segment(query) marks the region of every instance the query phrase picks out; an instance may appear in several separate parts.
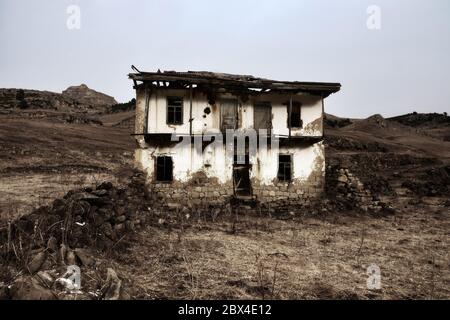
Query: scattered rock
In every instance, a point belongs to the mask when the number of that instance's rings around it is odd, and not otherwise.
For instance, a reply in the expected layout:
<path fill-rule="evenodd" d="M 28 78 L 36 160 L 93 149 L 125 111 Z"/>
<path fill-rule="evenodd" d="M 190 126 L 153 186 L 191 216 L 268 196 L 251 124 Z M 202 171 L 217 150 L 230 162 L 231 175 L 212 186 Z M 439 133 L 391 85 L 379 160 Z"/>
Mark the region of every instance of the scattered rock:
<path fill-rule="evenodd" d="M 104 299 L 107 300 L 119 300 L 121 297 L 121 286 L 122 282 L 121 281 L 114 270 L 108 267 L 107 272 L 107 278 L 105 283 L 101 290 L 103 294 Z"/>
<path fill-rule="evenodd" d="M 46 271 L 39 271 L 36 275 L 36 277 L 42 281 L 47 287 L 52 287 L 54 282 L 54 278 Z"/>
<path fill-rule="evenodd" d="M 55 300 L 56 298 L 51 290 L 42 286 L 37 279 L 28 276 L 24 276 L 18 278 L 13 284 L 10 289 L 10 296 L 12 300 Z"/>
<path fill-rule="evenodd" d="M 64 264 L 67 252 L 67 246 L 65 244 L 61 244 L 58 255 L 58 259 L 59 263 Z"/>
<path fill-rule="evenodd" d="M 81 292 L 79 293 L 66 293 L 62 294 L 60 300 L 92 300 L 92 299 L 88 294 Z"/>
<path fill-rule="evenodd" d="M 66 264 L 70 266 L 71 265 L 77 265 L 76 260 L 76 256 L 74 252 L 74 251 L 71 250 L 67 252 L 66 259 Z"/>
<path fill-rule="evenodd" d="M 51 236 L 47 242 L 47 249 L 51 252 L 57 252 L 58 248 L 58 240 L 53 236 Z"/>
<path fill-rule="evenodd" d="M 40 270 L 41 266 L 42 266 L 46 259 L 46 252 L 42 250 L 35 255 L 33 257 L 27 266 L 29 272 L 33 274 Z"/>
<path fill-rule="evenodd" d="M 84 267 L 85 266 L 91 266 L 95 264 L 95 260 L 94 259 L 85 249 L 78 248 L 74 250 L 74 251 L 76 255 Z"/>
<path fill-rule="evenodd" d="M 10 299 L 9 290 L 8 288 L 5 284 L 1 283 L 0 284 L 0 300 L 8 300 Z"/>
<path fill-rule="evenodd" d="M 104 182 L 100 184 L 97 188 L 97 190 L 111 190 L 113 188 L 113 184 L 110 182 Z"/>

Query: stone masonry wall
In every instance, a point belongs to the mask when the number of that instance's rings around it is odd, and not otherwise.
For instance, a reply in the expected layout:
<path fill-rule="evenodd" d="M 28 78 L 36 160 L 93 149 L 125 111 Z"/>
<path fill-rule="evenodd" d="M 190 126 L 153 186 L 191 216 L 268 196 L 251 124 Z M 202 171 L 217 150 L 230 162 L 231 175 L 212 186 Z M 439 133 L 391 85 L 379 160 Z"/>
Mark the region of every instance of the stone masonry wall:
<path fill-rule="evenodd" d="M 317 171 L 312 173 L 310 177 L 306 180 L 287 182 L 274 181 L 272 185 L 259 185 L 254 182 L 252 183 L 253 189 L 253 193 L 259 201 L 262 207 L 268 207 L 278 211 L 295 211 L 296 208 L 307 206 L 315 205 L 321 200 L 324 193 L 325 180 L 324 173 Z"/>
<path fill-rule="evenodd" d="M 153 200 L 156 204 L 160 205 L 162 209 L 176 210 L 185 208 L 189 209 L 202 208 L 227 208 L 234 196 L 232 183 L 222 184 L 218 183 L 214 178 L 201 177 L 200 180 L 193 179 L 186 183 L 176 181 L 169 183 L 149 182 L 149 186 Z M 297 207 L 314 205 L 319 201 L 324 191 L 324 175 L 320 172 L 316 172 L 311 175 L 308 180 L 304 181 L 280 182 L 275 180 L 272 185 L 262 185 L 253 179 L 251 182 L 252 188 L 252 192 L 255 205 L 276 210 L 293 210 Z"/>

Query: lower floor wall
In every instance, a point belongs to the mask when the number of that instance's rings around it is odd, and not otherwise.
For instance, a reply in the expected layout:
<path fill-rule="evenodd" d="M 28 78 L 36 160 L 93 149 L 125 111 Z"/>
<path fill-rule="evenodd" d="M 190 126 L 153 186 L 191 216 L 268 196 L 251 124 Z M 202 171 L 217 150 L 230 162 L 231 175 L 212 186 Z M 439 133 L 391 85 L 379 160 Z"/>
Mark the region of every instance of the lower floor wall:
<path fill-rule="evenodd" d="M 232 185 L 218 185 L 206 182 L 200 186 L 186 184 L 150 183 L 149 187 L 155 203 L 169 209 L 181 209 L 185 207 L 191 209 L 199 207 L 208 208 L 222 207 L 228 204 L 233 203 L 233 199 L 236 199 Z M 283 208 L 287 210 L 291 207 L 312 205 L 321 199 L 324 189 L 322 182 L 318 183 L 308 183 L 299 185 L 291 184 L 277 184 L 268 186 L 264 185 L 253 185 L 253 192 L 249 199 L 259 206 L 266 208 Z"/>
<path fill-rule="evenodd" d="M 233 177 L 233 160 L 226 160 L 223 151 L 216 154 L 223 158 L 217 159 L 207 153 L 208 166 L 204 168 L 204 159 L 195 155 L 196 159 L 202 164 L 189 162 L 193 158 L 188 149 L 182 151 L 183 156 L 174 152 L 168 147 L 154 146 L 149 145 L 147 149 L 137 149 L 135 156 L 137 166 L 147 173 L 147 183 L 154 202 L 164 208 L 177 210 L 187 208 L 227 208 L 235 202 L 236 195 Z M 314 204 L 323 195 L 325 184 L 325 170 L 324 145 L 320 142 L 304 146 L 281 147 L 279 152 L 293 154 L 292 181 L 286 182 L 277 180 L 278 162 L 278 152 L 260 157 L 258 151 L 253 159 L 250 171 L 250 195 L 244 198 L 259 208 L 292 210 L 299 206 L 306 206 Z M 160 155 L 169 155 L 173 157 L 173 181 L 167 182 L 157 182 L 155 176 L 155 158 Z M 222 163 L 221 168 L 210 168 L 213 163 Z M 217 176 L 216 172 L 221 172 L 222 176 Z"/>

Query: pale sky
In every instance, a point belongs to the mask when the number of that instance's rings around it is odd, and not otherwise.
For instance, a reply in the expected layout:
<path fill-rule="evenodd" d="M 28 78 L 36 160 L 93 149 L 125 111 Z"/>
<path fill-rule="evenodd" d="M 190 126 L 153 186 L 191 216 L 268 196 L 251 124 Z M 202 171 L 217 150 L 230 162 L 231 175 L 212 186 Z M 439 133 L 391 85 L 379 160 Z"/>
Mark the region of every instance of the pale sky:
<path fill-rule="evenodd" d="M 325 101 L 326 112 L 345 117 L 366 117 L 376 113 L 392 116 L 410 112 L 450 112 L 450 0 L 294 0 L 290 1 L 238 0 L 217 1 L 175 0 L 148 1 L 138 0 L 0 0 L 0 87 L 13 88 L 25 88 L 60 92 L 69 86 L 84 83 L 94 89 L 108 94 L 123 102 L 133 98 L 132 82 L 126 77 L 132 64 L 145 71 L 166 70 L 203 70 L 252 75 L 281 80 L 341 82 L 342 90 Z M 377 5 L 381 11 L 381 30 L 367 29 L 367 7 Z M 80 28 L 71 30 L 67 27 L 67 7 L 71 5 L 78 5 L 81 13 Z"/>

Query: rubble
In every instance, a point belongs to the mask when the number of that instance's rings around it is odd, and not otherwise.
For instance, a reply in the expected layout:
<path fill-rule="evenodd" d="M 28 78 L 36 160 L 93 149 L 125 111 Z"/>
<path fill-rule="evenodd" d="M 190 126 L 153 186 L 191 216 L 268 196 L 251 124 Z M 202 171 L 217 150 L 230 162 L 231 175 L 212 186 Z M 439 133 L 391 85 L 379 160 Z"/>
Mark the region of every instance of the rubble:
<path fill-rule="evenodd" d="M 402 183 L 402 187 L 404 187 L 415 193 L 416 195 L 423 196 L 430 196 L 430 197 L 450 195 L 450 167 L 449 165 L 441 167 L 435 167 L 428 170 L 423 174 L 419 176 L 417 180 L 408 180 Z"/>
<path fill-rule="evenodd" d="M 15 300 L 56 300 L 56 296 L 50 289 L 43 286 L 37 278 L 28 276 L 21 276 L 14 282 L 9 291 L 9 295 L 10 299 Z"/>
<path fill-rule="evenodd" d="M 27 237 L 37 226 L 42 236 L 40 247 L 47 248 L 51 253 L 59 249 L 60 256 L 73 262 L 76 257 L 72 251 L 62 252 L 69 248 L 95 247 L 102 250 L 110 247 L 127 232 L 133 230 L 145 220 L 145 214 L 149 209 L 144 205 L 145 193 L 145 187 L 142 181 L 141 185 L 137 184 L 128 188 L 116 188 L 110 183 L 102 183 L 94 190 L 87 188 L 69 191 L 63 198 L 54 200 L 52 206 L 43 206 L 24 216 L 12 223 L 12 237 L 16 238 L 20 236 Z M 39 259 L 32 263 L 33 270 L 38 268 Z M 0 230 L 0 238 L 6 237 L 5 230 Z M 137 175 L 134 179 L 140 179 Z M 78 255 L 82 255 L 80 250 Z"/>
<path fill-rule="evenodd" d="M 134 173 L 127 188 L 118 188 L 109 182 L 100 184 L 95 188 L 86 188 L 70 191 L 62 198 L 54 200 L 51 206 L 43 206 L 11 223 L 9 228 L 0 230 L 0 258 L 4 261 L 20 264 L 22 260 L 26 262 L 21 271 L 24 275 L 11 282 L 9 291 L 7 287 L 0 286 L 2 296 L 13 299 L 88 299 L 104 297 L 106 299 L 124 299 L 122 282 L 113 269 L 108 268 L 106 281 L 102 287 L 103 295 L 90 297 L 74 285 L 69 271 L 81 267 L 90 270 L 97 269 L 97 264 L 92 250 L 109 250 L 147 219 L 149 205 L 145 206 L 146 192 L 145 183 L 141 173 Z M 16 250 L 21 246 L 20 252 Z"/>
<path fill-rule="evenodd" d="M 116 273 L 113 269 L 109 268 L 107 270 L 107 278 L 105 282 L 105 284 L 101 290 L 104 296 L 105 301 L 106 300 L 119 300 L 121 296 L 121 290 L 122 282 L 118 277 Z"/>
<path fill-rule="evenodd" d="M 360 179 L 347 168 L 336 165 L 335 166 L 329 165 L 327 168 L 327 182 L 326 189 L 327 197 L 332 201 L 326 202 L 329 204 L 337 207 L 336 209 L 344 210 L 359 209 L 366 212 L 371 211 L 377 212 L 382 210 L 387 211 L 392 211 L 391 207 L 385 203 L 381 202 L 378 196 L 372 193 L 372 191 L 363 184 Z"/>
<path fill-rule="evenodd" d="M 29 263 L 27 267 L 30 273 L 33 274 L 40 270 L 46 259 L 46 252 L 44 251 L 40 251 L 35 255 Z"/>

